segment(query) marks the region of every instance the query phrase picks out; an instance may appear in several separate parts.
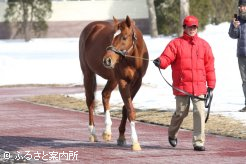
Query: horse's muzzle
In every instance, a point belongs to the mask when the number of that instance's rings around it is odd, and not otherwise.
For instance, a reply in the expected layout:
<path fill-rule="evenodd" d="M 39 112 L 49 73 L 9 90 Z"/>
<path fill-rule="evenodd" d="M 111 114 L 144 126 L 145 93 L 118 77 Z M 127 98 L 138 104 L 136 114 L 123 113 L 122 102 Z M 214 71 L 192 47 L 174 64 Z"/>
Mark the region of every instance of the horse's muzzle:
<path fill-rule="evenodd" d="M 112 59 L 109 57 L 104 57 L 103 59 L 103 63 L 104 67 L 105 67 L 109 69 L 113 69 L 114 67 L 114 65 Z"/>

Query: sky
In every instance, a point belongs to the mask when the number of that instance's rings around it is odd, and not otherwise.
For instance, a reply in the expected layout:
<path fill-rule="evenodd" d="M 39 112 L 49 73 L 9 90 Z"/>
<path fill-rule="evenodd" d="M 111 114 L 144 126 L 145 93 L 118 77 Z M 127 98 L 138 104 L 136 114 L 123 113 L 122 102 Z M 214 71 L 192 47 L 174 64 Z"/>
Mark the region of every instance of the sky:
<path fill-rule="evenodd" d="M 80 69 L 78 47 L 79 38 L 41 38 L 39 39 L 33 39 L 27 43 L 22 40 L 0 40 L 0 85 L 21 84 L 74 84 L 83 85 L 83 75 Z M 228 34 L 229 23 L 222 23 L 218 25 L 207 25 L 204 31 L 198 33 L 199 36 L 207 41 L 210 45 L 214 54 L 215 60 L 215 68 L 217 81 L 211 108 L 211 114 L 220 114 L 231 117 L 241 121 L 246 124 L 246 112 L 238 112 L 244 105 L 244 98 L 242 88 L 242 82 L 240 76 L 236 54 L 236 48 L 237 40 L 230 38 Z M 175 111 L 175 98 L 172 93 L 172 89 L 163 79 L 157 67 L 150 61 L 146 75 L 144 76 L 142 86 L 134 99 L 134 107 L 139 108 L 144 110 L 154 108 L 161 110 Z M 160 56 L 165 47 L 174 37 L 161 35 L 157 38 L 152 38 L 148 35 L 144 35 L 144 39 L 147 45 L 150 60 L 152 60 Z M 117 89 L 112 93 L 111 100 L 111 108 L 114 110 L 121 109 L 122 101 Z M 166 69 L 161 71 L 165 78 L 172 83 L 170 66 Z M 107 82 L 98 76 L 97 79 L 98 84 L 104 84 Z M 97 91 L 96 98 L 101 103 L 101 91 Z M 76 94 L 71 96 L 84 99 L 84 94 Z M 102 104 L 98 104 L 97 111 L 99 112 L 103 111 Z"/>

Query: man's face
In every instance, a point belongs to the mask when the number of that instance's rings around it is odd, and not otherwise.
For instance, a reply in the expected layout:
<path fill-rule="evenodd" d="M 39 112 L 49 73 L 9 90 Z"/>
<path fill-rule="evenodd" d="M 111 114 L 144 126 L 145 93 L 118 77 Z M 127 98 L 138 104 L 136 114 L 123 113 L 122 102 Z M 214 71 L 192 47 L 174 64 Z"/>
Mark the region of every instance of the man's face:
<path fill-rule="evenodd" d="M 191 26 L 187 27 L 189 26 L 185 26 L 184 30 L 186 34 L 188 34 L 190 36 L 195 36 L 197 33 L 197 28 L 198 30 L 197 26 Z"/>
<path fill-rule="evenodd" d="M 246 12 L 246 5 L 241 5 L 240 7 L 239 5 L 239 10 L 242 12 Z"/>

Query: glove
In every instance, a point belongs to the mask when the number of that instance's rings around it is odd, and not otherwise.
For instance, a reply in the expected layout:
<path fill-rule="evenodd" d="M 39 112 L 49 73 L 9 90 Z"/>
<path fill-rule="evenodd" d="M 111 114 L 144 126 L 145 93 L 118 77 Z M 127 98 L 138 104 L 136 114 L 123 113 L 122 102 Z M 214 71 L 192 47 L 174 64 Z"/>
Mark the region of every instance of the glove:
<path fill-rule="evenodd" d="M 155 66 L 159 68 L 160 66 L 160 59 L 158 58 L 156 59 L 152 62 L 156 65 Z"/>
<path fill-rule="evenodd" d="M 237 19 L 236 21 L 234 17 L 233 24 L 235 28 L 238 28 L 240 24 L 240 23 Z"/>

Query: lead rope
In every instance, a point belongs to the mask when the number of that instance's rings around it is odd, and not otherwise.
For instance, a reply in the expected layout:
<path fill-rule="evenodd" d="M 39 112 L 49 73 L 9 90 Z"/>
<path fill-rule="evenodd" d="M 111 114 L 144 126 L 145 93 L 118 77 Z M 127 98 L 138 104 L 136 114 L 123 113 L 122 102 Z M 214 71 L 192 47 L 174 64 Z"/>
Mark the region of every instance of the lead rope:
<path fill-rule="evenodd" d="M 160 67 L 158 67 L 160 73 L 165 82 L 171 87 L 176 90 L 184 94 L 193 98 L 197 98 L 197 99 L 205 101 L 205 108 L 207 108 L 207 114 L 205 119 L 205 123 L 207 123 L 209 117 L 211 104 L 213 96 L 213 92 L 211 90 L 206 93 L 205 98 L 200 98 L 202 97 L 195 96 L 185 91 L 175 87 L 169 83 L 163 75 L 160 69 Z"/>
<path fill-rule="evenodd" d="M 184 94 L 193 98 L 196 98 L 200 100 L 206 100 L 206 98 L 202 98 L 197 96 L 195 96 L 185 91 L 180 89 L 173 86 L 166 80 L 161 71 L 159 67 L 158 68 L 160 73 L 162 77 L 169 86 L 178 91 Z"/>
<path fill-rule="evenodd" d="M 125 54 L 124 57 L 134 58 L 137 59 L 141 59 L 147 61 L 153 61 L 155 60 L 151 60 L 146 58 L 141 57 L 137 57 Z"/>
<path fill-rule="evenodd" d="M 172 88 L 184 94 L 193 98 L 194 98 L 205 101 L 205 108 L 207 108 L 207 114 L 205 120 L 205 122 L 206 124 L 209 118 L 211 104 L 213 96 L 213 92 L 211 90 L 206 93 L 205 98 L 200 98 L 202 97 L 195 96 L 185 91 L 175 87 L 169 83 L 163 75 L 160 69 L 160 67 L 158 67 L 160 73 L 165 82 Z M 153 61 L 155 60 L 151 60 L 147 58 L 138 57 L 127 55 L 127 53 L 122 53 L 121 51 L 120 55 L 122 55 L 122 56 L 131 58 L 140 59 L 147 61 Z"/>

